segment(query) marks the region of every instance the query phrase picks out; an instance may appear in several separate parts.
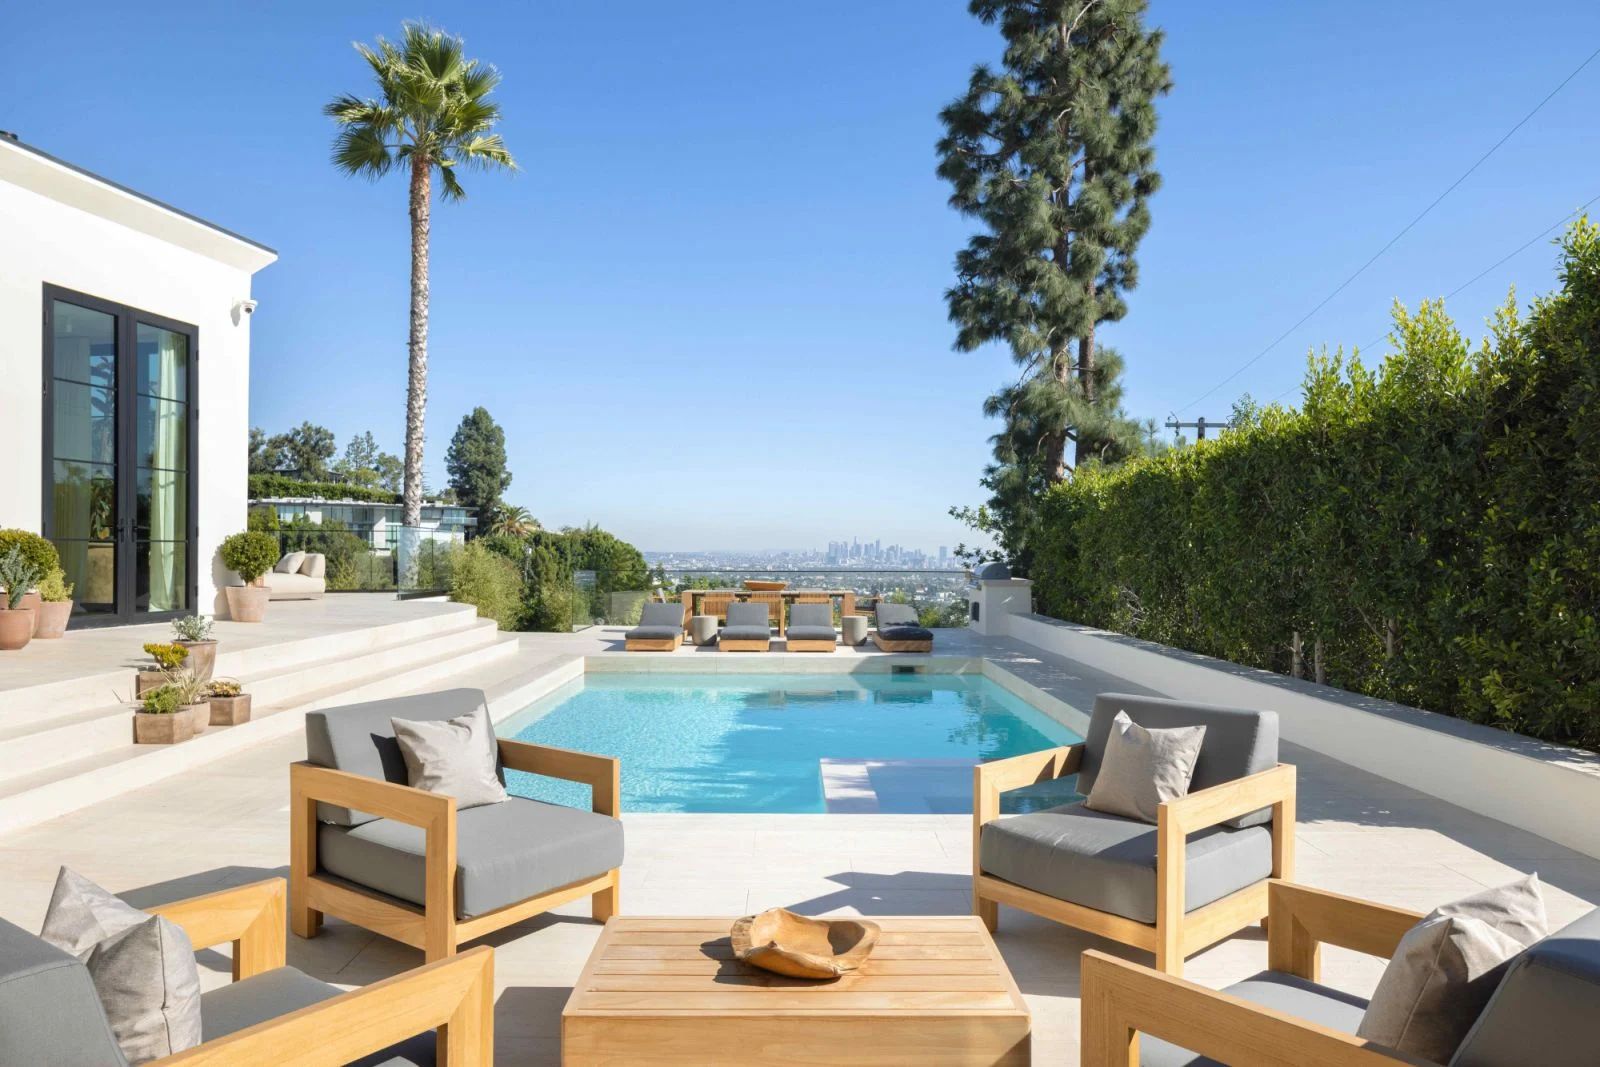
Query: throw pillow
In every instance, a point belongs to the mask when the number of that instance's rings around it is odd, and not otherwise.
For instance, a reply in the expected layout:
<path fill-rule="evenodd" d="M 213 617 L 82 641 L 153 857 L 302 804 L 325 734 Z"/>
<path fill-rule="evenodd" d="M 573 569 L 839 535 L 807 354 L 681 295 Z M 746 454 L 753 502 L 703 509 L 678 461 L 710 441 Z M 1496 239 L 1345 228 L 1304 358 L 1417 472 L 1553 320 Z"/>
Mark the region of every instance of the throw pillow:
<path fill-rule="evenodd" d="M 409 786 L 454 797 L 457 801 L 457 810 L 505 801 L 507 794 L 497 774 L 496 746 L 492 725 L 485 709 L 481 708 L 452 719 L 431 721 L 390 720 L 407 767 Z"/>
<path fill-rule="evenodd" d="M 293 574 L 298 572 L 306 557 L 306 552 L 289 552 L 282 556 L 274 568 L 276 572 L 286 574 Z"/>
<path fill-rule="evenodd" d="M 1360 1037 L 1439 1064 L 1448 1063 L 1495 991 L 1513 957 L 1548 933 L 1544 902 L 1536 874 L 1513 884 L 1481 892 L 1437 908 L 1404 935 L 1381 978 L 1356 1033 Z"/>
<path fill-rule="evenodd" d="M 136 909 L 64 866 L 60 869 L 40 938 L 84 961 L 115 1037 L 125 1056 L 134 1064 L 168 1056 L 200 1045 L 202 1038 L 200 982 L 192 944 L 182 929 L 168 920 Z"/>
<path fill-rule="evenodd" d="M 1167 729 L 1146 729 L 1133 722 L 1126 712 L 1118 712 L 1113 721 L 1099 771 L 1085 804 L 1090 809 L 1156 823 L 1160 804 L 1186 795 L 1202 745 L 1206 729 L 1204 725 Z"/>

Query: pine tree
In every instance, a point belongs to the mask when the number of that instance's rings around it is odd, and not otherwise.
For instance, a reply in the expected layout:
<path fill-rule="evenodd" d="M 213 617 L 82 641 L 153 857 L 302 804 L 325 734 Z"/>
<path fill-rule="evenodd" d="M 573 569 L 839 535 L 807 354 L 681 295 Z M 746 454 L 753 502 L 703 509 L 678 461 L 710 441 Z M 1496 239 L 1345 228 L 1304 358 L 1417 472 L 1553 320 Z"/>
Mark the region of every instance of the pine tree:
<path fill-rule="evenodd" d="M 987 407 L 1008 420 L 1000 442 L 1018 453 L 1026 469 L 1005 477 L 1054 484 L 1067 475 L 1067 442 L 1073 442 L 1073 466 L 1114 449 L 1127 421 L 1107 392 L 1094 337 L 1099 324 L 1121 320 L 1127 309 L 1122 295 L 1137 283 L 1135 252 L 1150 223 L 1147 201 L 1159 185 L 1152 143 L 1156 122 L 1154 99 L 1171 89 L 1170 71 L 1160 57 L 1162 32 L 1144 29 L 1145 0 L 970 0 L 969 11 L 986 24 L 998 24 L 1007 43 L 1001 71 L 978 65 L 965 94 L 940 113 L 947 134 L 939 141 L 939 174 L 953 185 L 950 204 L 985 227 L 957 256 L 958 280 L 946 295 L 951 320 L 958 326 L 956 349 L 969 352 L 989 342 L 1005 342 L 1024 371 L 1019 384 L 992 396 Z"/>
<path fill-rule="evenodd" d="M 480 528 L 486 531 L 492 528 L 497 517 L 501 496 L 512 480 L 507 465 L 504 431 L 495 422 L 485 408 L 479 406 L 464 416 L 453 436 L 446 455 L 446 466 L 450 486 L 460 504 L 476 509 Z"/>

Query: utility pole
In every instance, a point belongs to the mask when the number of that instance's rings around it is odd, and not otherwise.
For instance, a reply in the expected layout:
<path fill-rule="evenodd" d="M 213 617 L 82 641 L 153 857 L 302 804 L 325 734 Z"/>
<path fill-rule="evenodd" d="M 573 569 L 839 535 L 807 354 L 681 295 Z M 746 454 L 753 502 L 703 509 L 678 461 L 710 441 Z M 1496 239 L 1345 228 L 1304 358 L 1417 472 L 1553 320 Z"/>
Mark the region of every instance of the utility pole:
<path fill-rule="evenodd" d="M 1224 429 L 1229 429 L 1233 426 L 1230 420 L 1208 420 L 1203 416 L 1199 416 L 1195 422 L 1185 422 L 1179 421 L 1174 417 L 1169 419 L 1165 424 L 1166 428 L 1173 429 L 1176 438 L 1183 428 L 1195 428 L 1197 432 L 1197 440 L 1205 440 L 1207 428 Z"/>

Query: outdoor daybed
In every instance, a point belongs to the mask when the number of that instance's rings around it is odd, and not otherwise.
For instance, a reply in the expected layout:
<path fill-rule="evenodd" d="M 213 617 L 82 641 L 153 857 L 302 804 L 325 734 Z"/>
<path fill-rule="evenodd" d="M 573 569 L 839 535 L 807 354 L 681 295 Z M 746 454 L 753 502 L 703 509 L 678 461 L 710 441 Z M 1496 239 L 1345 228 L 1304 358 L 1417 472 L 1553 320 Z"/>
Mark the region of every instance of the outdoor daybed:
<path fill-rule="evenodd" d="M 321 599 L 326 590 L 325 570 L 326 566 L 325 556 L 320 553 L 290 552 L 281 557 L 273 569 L 262 577 L 269 591 L 269 600 Z"/>
<path fill-rule="evenodd" d="M 788 625 L 786 630 L 787 650 L 797 652 L 834 652 L 837 648 L 837 636 L 833 627 L 833 609 L 831 603 L 797 603 L 790 609 Z"/>
<path fill-rule="evenodd" d="M 737 602 L 727 605 L 727 625 L 722 628 L 718 638 L 721 651 L 769 651 L 771 638 L 770 611 L 768 604 L 756 602 Z"/>
<path fill-rule="evenodd" d="M 916 611 L 908 605 L 879 601 L 875 611 L 877 629 L 871 637 L 879 650 L 887 652 L 932 652 L 933 633 L 919 625 Z"/>
<path fill-rule="evenodd" d="M 674 601 L 666 603 L 644 603 L 638 626 L 628 631 L 625 636 L 625 651 L 672 651 L 680 646 L 683 634 L 684 608 L 681 602 Z"/>

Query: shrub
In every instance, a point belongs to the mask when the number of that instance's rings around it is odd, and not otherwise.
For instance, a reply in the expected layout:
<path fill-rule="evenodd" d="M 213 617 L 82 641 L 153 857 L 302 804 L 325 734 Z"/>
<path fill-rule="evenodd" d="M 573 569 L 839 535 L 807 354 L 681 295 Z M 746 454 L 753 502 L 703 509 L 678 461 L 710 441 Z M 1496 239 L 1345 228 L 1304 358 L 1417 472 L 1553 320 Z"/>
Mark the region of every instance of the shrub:
<path fill-rule="evenodd" d="M 188 657 L 188 649 L 180 645 L 168 643 L 147 643 L 143 645 L 143 650 L 152 657 L 158 668 L 163 671 L 171 671 L 180 667 Z"/>
<path fill-rule="evenodd" d="M 174 714 L 181 705 L 180 693 L 174 686 L 163 685 L 146 693 L 142 698 L 141 710 L 148 714 Z"/>
<path fill-rule="evenodd" d="M 373 503 L 399 503 L 401 499 L 399 494 L 387 490 L 344 483 L 304 481 L 280 473 L 256 473 L 248 476 L 248 493 L 251 499 L 274 498 L 297 498 L 323 500 L 348 500 Z"/>
<path fill-rule="evenodd" d="M 51 603 L 59 603 L 71 600 L 74 589 L 73 583 L 65 582 L 65 574 L 62 568 L 58 566 L 38 582 L 38 589 L 43 601 Z"/>
<path fill-rule="evenodd" d="M 278 543 L 272 535 L 259 531 L 246 531 L 226 537 L 219 547 L 219 556 L 226 567 L 238 574 L 246 584 L 252 584 L 271 569 L 279 558 Z"/>
<path fill-rule="evenodd" d="M 522 582 L 519 570 L 514 564 L 476 542 L 468 544 L 456 552 L 450 574 L 450 600 L 476 605 L 478 617 L 494 619 L 501 630 L 517 630 L 522 614 Z"/>
<path fill-rule="evenodd" d="M 34 580 L 51 575 L 60 565 L 59 553 L 50 541 L 39 535 L 28 531 L 14 529 L 0 529 L 0 556 L 4 556 L 14 547 L 19 549 L 22 556 L 33 568 L 38 576 Z"/>
<path fill-rule="evenodd" d="M 174 619 L 171 623 L 171 627 L 176 639 L 193 642 L 205 641 L 210 639 L 213 627 L 212 619 L 202 616 L 196 615 Z"/>

